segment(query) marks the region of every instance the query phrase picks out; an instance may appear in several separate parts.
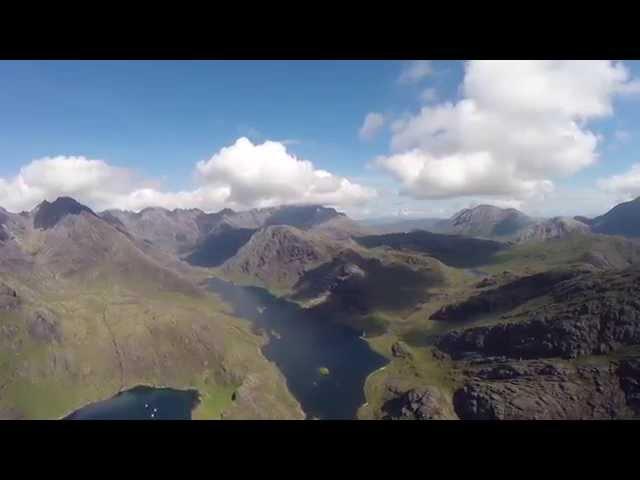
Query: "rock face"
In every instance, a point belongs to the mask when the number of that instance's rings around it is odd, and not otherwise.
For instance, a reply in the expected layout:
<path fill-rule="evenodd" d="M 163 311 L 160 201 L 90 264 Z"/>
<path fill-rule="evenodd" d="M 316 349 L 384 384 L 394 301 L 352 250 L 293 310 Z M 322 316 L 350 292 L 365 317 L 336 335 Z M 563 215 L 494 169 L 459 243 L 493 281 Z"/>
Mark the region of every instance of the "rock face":
<path fill-rule="evenodd" d="M 553 357 L 574 358 L 581 355 L 604 354 L 616 350 L 619 346 L 640 344 L 640 300 L 637 296 L 637 288 L 640 283 L 640 272 L 634 269 L 624 272 L 598 272 L 581 274 L 555 284 L 550 292 L 551 302 L 528 313 L 527 320 L 450 332 L 442 337 L 438 343 L 439 348 L 456 358 L 462 358 L 470 355 L 505 356 L 512 358 L 540 358 Z M 490 291 L 473 298 L 494 298 L 495 294 Z M 478 300 L 463 304 L 476 305 Z M 514 282 L 519 283 L 531 276 Z M 563 279 L 560 274 L 555 280 Z"/>
<path fill-rule="evenodd" d="M 521 278 L 494 289 L 485 291 L 457 304 L 446 305 L 434 313 L 430 318 L 434 320 L 449 321 L 454 322 L 468 320 L 480 315 L 507 311 L 532 299 L 548 294 L 556 284 L 574 277 L 584 272 L 576 270 L 562 270 L 545 272 Z M 495 283 L 495 279 L 484 279 L 477 287 L 482 288 L 491 285 L 491 280 Z"/>
<path fill-rule="evenodd" d="M 498 365 L 470 372 L 472 380 L 454 393 L 453 402 L 455 410 L 461 419 L 472 420 L 549 419 L 596 419 L 631 418 L 634 414 L 616 371 L 613 365 L 589 367 L 568 367 L 552 362 L 529 361 Z"/>
<path fill-rule="evenodd" d="M 510 208 L 505 209 L 489 205 L 481 205 L 476 207 L 464 209 L 460 211 L 447 220 L 437 223 L 435 228 L 440 232 L 469 236 L 488 238 L 499 237 L 509 237 L 514 235 L 520 230 L 533 222 L 531 218 L 516 209 Z"/>
<path fill-rule="evenodd" d="M 518 235 L 517 242 L 520 243 L 536 241 L 545 241 L 554 238 L 562 238 L 574 233 L 583 234 L 588 234 L 591 230 L 588 225 L 572 218 L 560 217 L 555 217 L 541 222 L 532 224 L 527 227 Z"/>
<path fill-rule="evenodd" d="M 385 403 L 382 408 L 383 418 L 391 420 L 450 420 L 457 419 L 451 408 L 450 400 L 438 388 L 431 386 L 416 388 L 403 392 L 396 389 L 390 388 L 391 393 L 396 396 Z"/>
<path fill-rule="evenodd" d="M 511 358 L 546 358 L 551 357 L 574 358 L 582 355 L 605 354 L 613 351 L 622 345 L 634 345 L 640 343 L 640 311 L 637 305 L 600 304 L 592 303 L 558 312 L 540 312 L 531 320 L 486 327 L 471 328 L 464 331 L 455 331 L 445 335 L 438 343 L 438 347 L 448 353 L 454 358 L 464 358 L 476 356 L 505 356 Z"/>

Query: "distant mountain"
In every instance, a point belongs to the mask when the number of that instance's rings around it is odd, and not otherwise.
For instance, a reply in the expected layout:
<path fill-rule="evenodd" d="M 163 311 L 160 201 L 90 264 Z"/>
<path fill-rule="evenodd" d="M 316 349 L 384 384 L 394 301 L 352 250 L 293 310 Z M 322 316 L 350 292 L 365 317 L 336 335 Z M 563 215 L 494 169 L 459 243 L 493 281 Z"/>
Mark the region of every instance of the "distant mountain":
<path fill-rule="evenodd" d="M 402 233 L 410 232 L 416 230 L 423 230 L 432 231 L 437 224 L 444 219 L 438 218 L 405 219 L 400 220 L 396 217 L 393 218 L 390 218 L 363 220 L 361 223 L 367 227 L 372 231 L 371 234 Z"/>
<path fill-rule="evenodd" d="M 532 218 L 528 216 L 516 209 L 510 208 L 505 209 L 489 205 L 481 205 L 476 207 L 464 209 L 453 215 L 450 219 L 441 221 L 434 224 L 432 228 L 434 232 L 486 238 L 512 237 L 516 235 L 520 230 L 534 222 Z"/>
<path fill-rule="evenodd" d="M 554 238 L 559 238 L 564 237 L 572 233 L 588 234 L 591 230 L 588 225 L 572 218 L 564 217 L 554 217 L 554 218 L 531 224 L 519 233 L 516 242 L 545 241 Z"/>
<path fill-rule="evenodd" d="M 614 207 L 604 215 L 594 218 L 591 223 L 593 231 L 598 233 L 631 237 L 640 237 L 640 196 L 632 201 L 622 203 Z"/>
<path fill-rule="evenodd" d="M 583 216 L 574 216 L 573 219 L 584 224 L 591 226 L 593 222 L 593 219 Z"/>
<path fill-rule="evenodd" d="M 113 224 L 120 224 L 133 235 L 149 243 L 174 253 L 178 253 L 192 248 L 199 240 L 203 234 L 203 227 L 208 220 L 214 226 L 219 219 L 215 216 L 213 221 L 208 218 L 211 217 L 200 210 L 185 210 L 177 209 L 172 211 L 162 208 L 147 208 L 137 213 L 119 210 L 110 210 L 100 213 L 101 217 Z"/>
<path fill-rule="evenodd" d="M 235 255 L 250 239 L 257 230 L 252 228 L 236 228 L 224 222 L 214 227 L 185 259 L 189 264 L 205 267 L 216 267 L 221 265 L 227 260 Z"/>
<path fill-rule="evenodd" d="M 300 206 L 292 205 L 236 212 L 230 209 L 225 209 L 215 213 L 206 213 L 198 209 L 185 210 L 181 209 L 169 210 L 162 208 L 148 208 L 136 213 L 118 210 L 110 210 L 100 213 L 101 217 L 115 225 L 120 225 L 135 236 L 172 253 L 177 253 L 197 265 L 216 266 L 234 253 L 234 245 L 240 247 L 244 244 L 241 240 L 248 240 L 247 235 L 250 231 L 273 225 L 286 225 L 309 231 L 316 231 L 338 240 L 347 240 L 353 236 L 366 234 L 371 232 L 335 209 L 316 205 Z M 230 230 L 238 230 L 235 234 Z"/>
<path fill-rule="evenodd" d="M 42 229 L 51 229 L 67 215 L 78 215 L 84 212 L 95 217 L 96 215 L 92 210 L 69 197 L 61 197 L 50 203 L 45 200 L 35 208 L 33 223 L 35 228 Z"/>

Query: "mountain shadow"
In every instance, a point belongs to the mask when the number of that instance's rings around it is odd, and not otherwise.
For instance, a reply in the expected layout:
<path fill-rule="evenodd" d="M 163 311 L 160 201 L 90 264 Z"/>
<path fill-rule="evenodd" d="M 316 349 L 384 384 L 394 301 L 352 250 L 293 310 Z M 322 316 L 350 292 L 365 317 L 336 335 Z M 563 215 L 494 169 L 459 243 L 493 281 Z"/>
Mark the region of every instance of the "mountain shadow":
<path fill-rule="evenodd" d="M 358 237 L 354 239 L 360 244 L 368 248 L 372 248 L 384 246 L 398 250 L 410 250 L 426 254 L 437 259 L 450 266 L 460 268 L 471 268 L 490 263 L 493 256 L 498 252 L 507 248 L 507 244 L 496 241 L 464 237 L 456 235 L 437 234 L 425 231 L 414 231 L 409 233 L 399 233 Z"/>
<path fill-rule="evenodd" d="M 190 265 L 205 267 L 216 267 L 221 265 L 228 259 L 232 257 L 248 242 L 251 237 L 257 230 L 248 228 L 233 228 L 229 226 L 228 228 L 222 228 L 206 237 L 204 241 L 185 259 Z"/>

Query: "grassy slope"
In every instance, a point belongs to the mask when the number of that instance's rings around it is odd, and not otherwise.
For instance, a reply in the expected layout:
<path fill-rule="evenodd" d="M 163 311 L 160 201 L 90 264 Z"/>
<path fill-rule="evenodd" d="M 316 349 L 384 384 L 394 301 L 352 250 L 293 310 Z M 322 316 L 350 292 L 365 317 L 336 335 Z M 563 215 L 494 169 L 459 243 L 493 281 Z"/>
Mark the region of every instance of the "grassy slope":
<path fill-rule="evenodd" d="M 222 413 L 231 418 L 302 418 L 299 405 L 291 395 L 281 373 L 260 354 L 261 338 L 251 333 L 247 323 L 232 316 L 225 305 L 214 296 L 196 289 L 192 282 L 199 280 L 202 272 L 194 270 L 191 280 L 163 268 L 150 258 L 131 254 L 131 245 L 117 240 L 107 262 L 98 260 L 67 275 L 47 272 L 47 267 L 28 272 L 0 274 L 0 280 L 17 290 L 23 301 L 23 307 L 12 313 L 0 312 L 0 417 L 59 418 L 88 403 L 106 399 L 120 391 L 140 384 L 178 388 L 197 388 L 202 396 L 202 402 L 194 413 L 194 418 L 220 418 Z M 36 338 L 28 332 L 36 311 L 44 311 L 57 322 L 61 340 Z M 25 241 L 37 263 L 42 235 L 33 235 Z M 232 393 L 240 388 L 246 392 L 241 401 L 232 402 Z"/>

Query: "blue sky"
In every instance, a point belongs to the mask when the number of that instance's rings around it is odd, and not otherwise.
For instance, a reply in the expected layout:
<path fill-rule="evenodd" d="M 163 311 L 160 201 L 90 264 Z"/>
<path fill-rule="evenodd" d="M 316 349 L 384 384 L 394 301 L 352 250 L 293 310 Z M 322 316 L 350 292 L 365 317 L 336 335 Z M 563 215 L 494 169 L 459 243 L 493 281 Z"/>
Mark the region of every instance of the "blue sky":
<path fill-rule="evenodd" d="M 412 160 L 426 171 L 436 170 L 438 156 L 448 157 L 477 148 L 466 143 L 473 132 L 457 131 L 456 120 L 445 120 L 439 130 L 451 130 L 450 146 L 441 151 L 433 142 L 423 142 L 419 130 L 402 140 L 403 127 L 393 123 L 418 117 L 423 104 L 438 108 L 470 96 L 462 88 L 465 77 L 464 62 L 340 61 L 21 61 L 0 61 L 0 206 L 4 195 L 17 207 L 28 208 L 39 194 L 74 193 L 99 207 L 139 205 L 92 198 L 88 192 L 96 187 L 77 180 L 72 187 L 61 181 L 53 186 L 38 184 L 19 189 L 21 169 L 38 159 L 76 157 L 130 170 L 146 185 L 164 192 L 188 191 L 204 183 L 196 162 L 206 162 L 223 148 L 231 146 L 241 137 L 247 137 L 255 146 L 269 140 L 282 143 L 290 154 L 313 163 L 313 169 L 330 171 L 338 185 L 342 176 L 366 189 L 376 190 L 375 197 L 351 193 L 343 205 L 339 192 L 325 197 L 356 216 L 406 213 L 410 215 L 449 214 L 452 210 L 470 203 L 495 201 L 520 206 L 544 205 L 531 196 L 545 180 L 553 183 L 554 191 L 584 189 L 613 202 L 635 193 L 634 177 L 612 184 L 606 194 L 596 185 L 600 180 L 628 173 L 637 159 L 639 105 L 633 94 L 617 95 L 616 85 L 632 84 L 640 75 L 638 62 L 623 62 L 628 77 L 612 81 L 605 93 L 597 82 L 577 101 L 586 106 L 589 94 L 614 107 L 610 114 L 593 113 L 571 103 L 570 112 L 554 119 L 562 129 L 563 122 L 578 122 L 581 129 L 602 136 L 592 153 L 586 145 L 579 147 L 597 156 L 597 161 L 572 163 L 568 173 L 536 171 L 533 176 L 523 162 L 514 166 L 514 176 L 491 183 L 485 174 L 475 177 L 462 172 L 453 184 L 430 173 L 417 181 L 398 171 L 397 155 L 418 149 L 425 154 Z M 245 197 L 233 192 L 247 191 L 247 179 L 231 171 L 234 159 L 227 164 L 211 166 L 206 176 L 218 189 L 210 209 L 229 203 L 238 208 L 266 205 L 277 201 L 292 202 L 317 197 L 307 191 L 281 193 L 276 189 L 277 179 Z M 368 113 L 380 115 L 385 124 L 367 140 L 358 134 Z M 500 171 L 503 152 L 498 144 L 487 168 Z M 43 170 L 31 169 L 43 177 L 66 164 L 60 162 L 39 165 Z M 609 82 L 613 64 L 593 72 Z M 560 214 L 555 198 L 541 214 Z M 531 75 L 555 77 L 553 68 L 532 71 Z M 479 77 L 490 79 L 505 69 L 484 72 L 478 67 Z M 424 138 L 436 138 L 435 127 L 426 127 Z M 459 165 L 463 170 L 477 160 L 464 158 Z M 528 155 L 525 150 L 507 152 L 515 158 Z M 491 187 L 513 181 L 513 189 Z M 479 92 L 475 101 L 481 106 L 484 93 Z M 483 149 L 494 147 L 476 139 Z M 583 210 L 597 210 L 598 202 Z M 518 78 L 508 84 L 518 89 Z M 196 206 L 209 207 L 203 199 Z M 382 156 L 388 159 L 381 163 L 374 160 Z M 74 176 L 73 168 L 63 176 Z M 572 80 L 580 87 L 581 77 Z M 487 185 L 474 190 L 473 184 Z M 485 105 L 491 116 L 496 112 Z"/>

